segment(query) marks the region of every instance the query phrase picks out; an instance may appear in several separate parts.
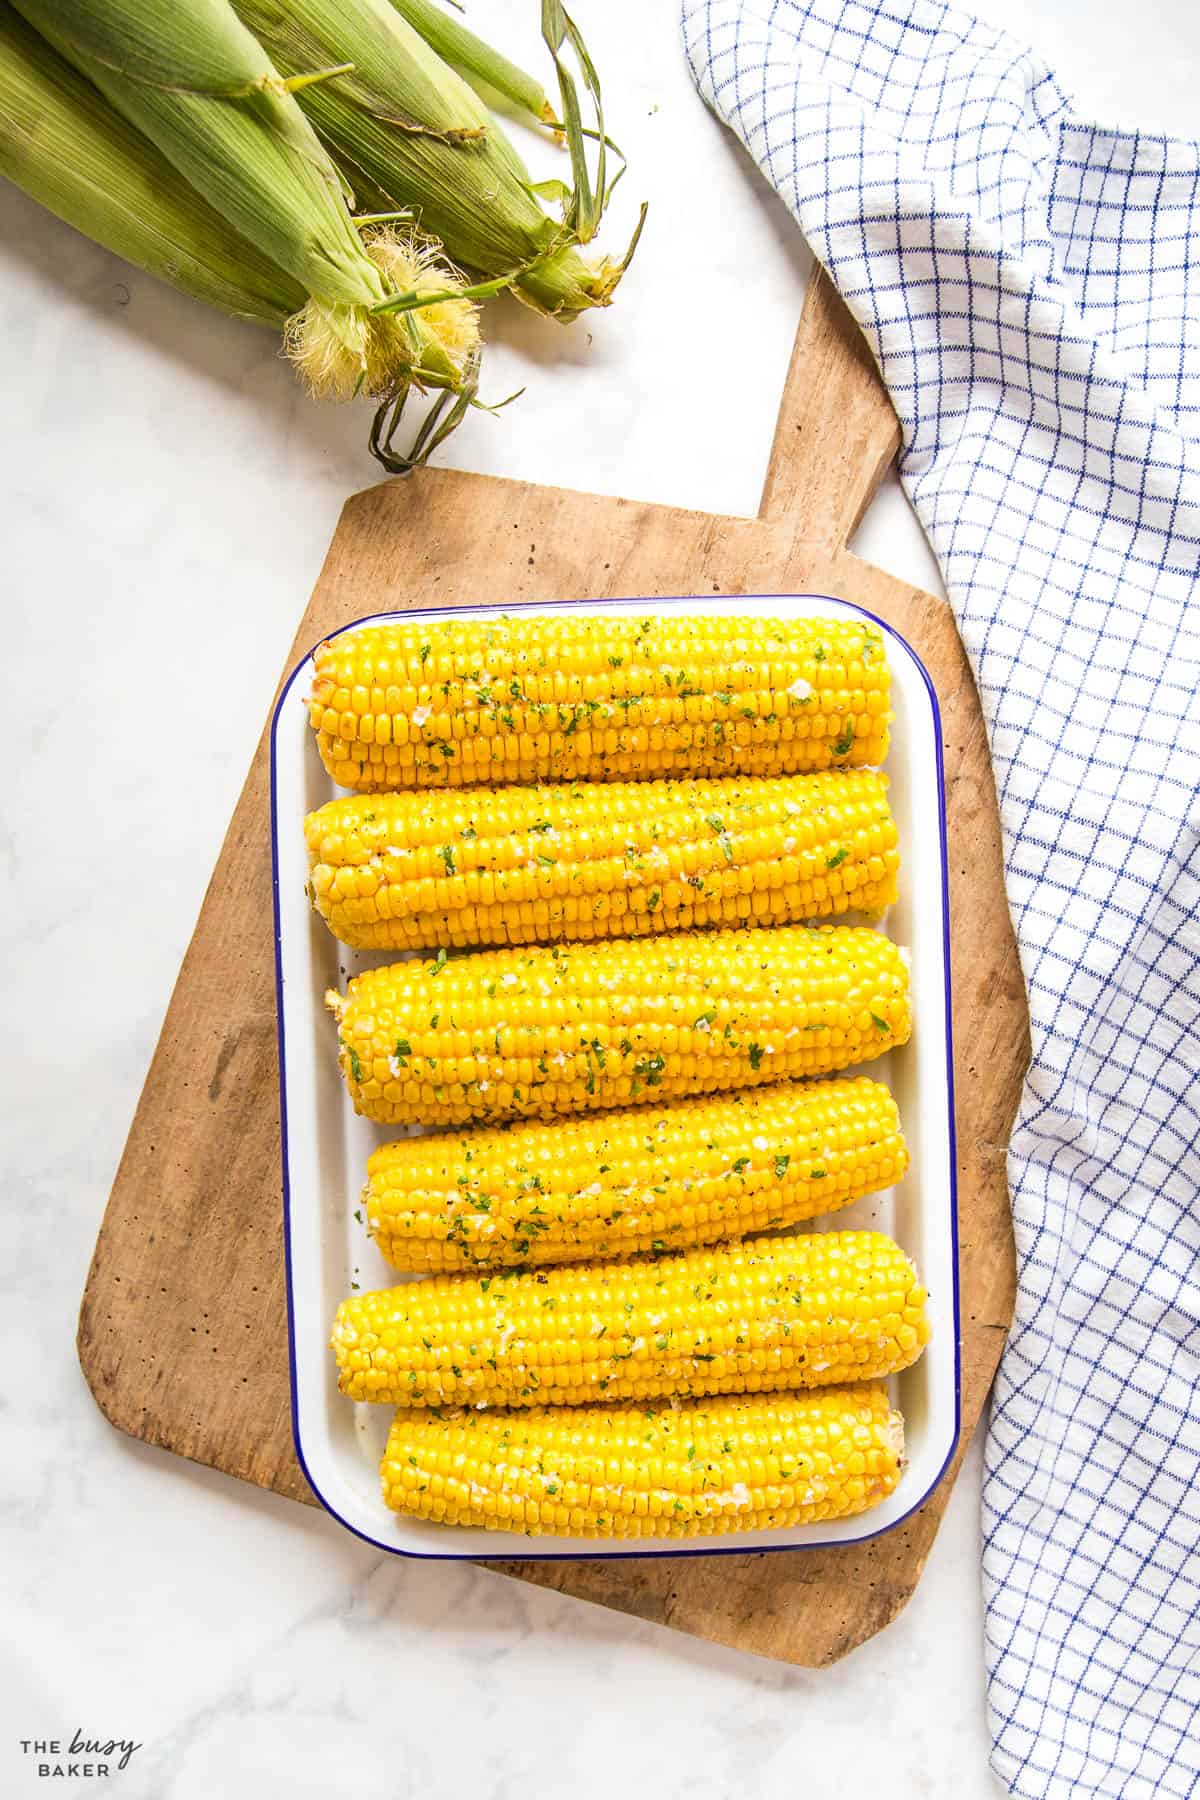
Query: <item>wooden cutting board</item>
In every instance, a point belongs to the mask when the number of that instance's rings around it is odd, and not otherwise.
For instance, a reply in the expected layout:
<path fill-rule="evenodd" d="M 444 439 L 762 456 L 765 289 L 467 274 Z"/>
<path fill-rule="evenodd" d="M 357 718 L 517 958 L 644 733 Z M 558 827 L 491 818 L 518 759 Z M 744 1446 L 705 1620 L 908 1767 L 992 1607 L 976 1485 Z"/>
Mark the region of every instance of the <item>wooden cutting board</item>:
<path fill-rule="evenodd" d="M 907 636 L 931 672 L 942 708 L 949 826 L 959 1178 L 964 1446 L 984 1403 L 1012 1312 L 1015 1276 L 1004 1155 L 1027 1055 L 1028 1016 L 1003 887 L 995 795 L 977 697 L 949 612 L 940 601 L 860 561 L 845 546 L 900 442 L 896 418 L 854 326 L 823 275 L 812 284 L 798 332 L 758 518 L 723 517 L 435 469 L 379 485 L 349 499 L 287 662 L 289 668 L 325 634 L 376 609 L 588 597 L 821 591 L 864 604 Z M 268 747 L 265 727 L 181 970 L 112 1191 L 82 1301 L 78 1341 L 82 1367 L 100 1408 L 120 1430 L 243 1479 L 313 1503 L 292 1451 L 285 1311 L 268 810 Z M 957 1472 L 958 1457 L 936 1492 L 904 1526 L 863 1546 L 739 1557 L 491 1564 L 506 1573 L 734 1646 L 810 1666 L 829 1664 L 891 1621 L 914 1590 Z"/>

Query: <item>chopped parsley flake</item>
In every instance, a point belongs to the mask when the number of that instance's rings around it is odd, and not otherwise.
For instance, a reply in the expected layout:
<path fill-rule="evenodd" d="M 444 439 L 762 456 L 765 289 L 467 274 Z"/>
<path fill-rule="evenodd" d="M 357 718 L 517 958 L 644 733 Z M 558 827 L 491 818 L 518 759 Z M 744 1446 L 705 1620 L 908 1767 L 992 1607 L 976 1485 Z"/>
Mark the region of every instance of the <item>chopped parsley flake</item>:
<path fill-rule="evenodd" d="M 665 1058 L 660 1054 L 656 1053 L 635 1064 L 634 1071 L 634 1076 L 645 1080 L 650 1087 L 660 1085 L 666 1066 Z"/>

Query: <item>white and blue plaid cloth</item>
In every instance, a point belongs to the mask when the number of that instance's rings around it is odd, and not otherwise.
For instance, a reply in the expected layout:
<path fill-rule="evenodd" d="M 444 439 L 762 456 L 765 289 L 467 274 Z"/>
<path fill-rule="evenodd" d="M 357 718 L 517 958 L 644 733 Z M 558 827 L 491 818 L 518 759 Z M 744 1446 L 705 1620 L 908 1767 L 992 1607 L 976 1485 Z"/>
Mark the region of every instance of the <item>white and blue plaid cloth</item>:
<path fill-rule="evenodd" d="M 1200 263 L 1200 149 L 1159 135 L 1114 131 L 1078 118 L 1051 74 L 1004 33 L 924 0 L 683 0 L 685 46 L 701 91 L 778 188 L 866 334 L 903 423 L 902 479 L 938 557 L 987 718 L 1001 811 L 1008 889 L 1030 1001 L 1034 1056 L 1008 1155 L 1020 1272 L 1017 1312 L 993 1397 L 984 1494 L 984 1573 L 993 1767 L 1021 1797 L 1200 1795 Z"/>

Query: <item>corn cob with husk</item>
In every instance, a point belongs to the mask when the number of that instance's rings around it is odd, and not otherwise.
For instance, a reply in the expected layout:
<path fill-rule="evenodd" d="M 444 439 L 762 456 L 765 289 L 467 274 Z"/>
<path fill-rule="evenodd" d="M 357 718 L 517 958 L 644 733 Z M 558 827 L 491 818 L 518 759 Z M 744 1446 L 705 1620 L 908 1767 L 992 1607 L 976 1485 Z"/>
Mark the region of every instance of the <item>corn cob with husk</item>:
<path fill-rule="evenodd" d="M 291 90 L 302 83 L 283 80 L 263 49 L 224 0 L 19 0 L 18 9 L 237 231 L 301 285 L 309 299 L 288 325 L 288 352 L 316 393 L 340 398 L 361 390 L 394 399 L 413 388 L 463 396 L 473 393 L 477 377 L 478 333 L 473 306 L 460 298 L 393 317 L 376 309 L 396 292 L 444 293 L 455 284 L 449 271 L 429 267 L 429 252 L 385 233 L 368 246 L 351 220 L 337 171 L 298 106 Z"/>
<path fill-rule="evenodd" d="M 902 1179 L 909 1160 L 895 1102 L 885 1087 L 865 1077 L 782 1084 L 745 1093 L 677 1101 L 671 1106 L 404 1138 L 378 1148 L 371 1156 L 361 1202 L 369 1232 L 390 1265 L 405 1272 L 432 1273 L 617 1258 L 733 1240 L 835 1212 Z"/>
<path fill-rule="evenodd" d="M 458 789 L 432 795 L 415 791 L 337 799 L 307 817 L 312 902 L 338 940 L 361 949 L 411 949 L 639 936 L 700 926 L 797 922 L 855 912 L 877 916 L 896 898 L 897 834 L 888 803 L 886 777 L 873 770 L 846 770 L 785 777 Z"/>
<path fill-rule="evenodd" d="M 916 1362 L 930 1336 L 925 1294 L 912 1263 L 889 1237 L 875 1232 L 833 1231 L 748 1239 L 743 1243 L 645 1259 L 480 1275 L 438 1275 L 379 1291 L 352 1294 L 338 1309 L 331 1337 L 342 1391 L 352 1399 L 414 1407 L 564 1405 L 804 1388 L 889 1376 Z"/>
<path fill-rule="evenodd" d="M 50 211 L 109 250 L 198 299 L 231 313 L 283 330 L 290 315 L 303 308 L 307 295 L 297 282 L 228 225 L 145 137 L 108 105 L 103 96 L 0 0 L 0 173 Z"/>
<path fill-rule="evenodd" d="M 837 1071 L 906 1043 L 911 1027 L 908 971 L 900 948 L 872 928 L 781 926 L 767 929 L 697 931 L 641 939 L 479 952 L 451 959 L 408 961 L 365 971 L 325 999 L 338 1020 L 339 1062 L 356 1110 L 379 1123 L 445 1126 L 518 1117 L 548 1117 L 670 1099 Z"/>
<path fill-rule="evenodd" d="M 904 1468 L 904 1423 L 880 1383 L 797 1394 L 708 1399 L 658 1407 L 598 1405 L 581 1408 L 533 1408 L 520 1412 L 457 1409 L 437 1415 L 399 1408 L 391 1427 L 381 1469 L 384 1502 L 399 1514 L 444 1525 L 596 1539 L 683 1538 L 804 1525 L 853 1516 L 879 1504 L 895 1490 Z"/>
<path fill-rule="evenodd" d="M 350 64 L 352 68 L 297 90 L 298 102 L 342 168 L 359 205 L 371 213 L 410 210 L 421 231 L 439 240 L 453 259 L 491 278 L 481 292 L 508 286 L 541 311 L 569 320 L 586 307 L 608 303 L 629 259 L 586 261 L 578 245 L 594 232 L 603 208 L 603 193 L 593 194 L 582 150 L 582 125 L 576 116 L 569 133 L 576 189 L 567 195 L 565 219 L 556 221 L 543 209 L 529 173 L 501 128 L 471 88 L 387 0 L 260 0 L 232 0 L 238 14 L 285 77 L 301 78 L 310 71 Z"/>

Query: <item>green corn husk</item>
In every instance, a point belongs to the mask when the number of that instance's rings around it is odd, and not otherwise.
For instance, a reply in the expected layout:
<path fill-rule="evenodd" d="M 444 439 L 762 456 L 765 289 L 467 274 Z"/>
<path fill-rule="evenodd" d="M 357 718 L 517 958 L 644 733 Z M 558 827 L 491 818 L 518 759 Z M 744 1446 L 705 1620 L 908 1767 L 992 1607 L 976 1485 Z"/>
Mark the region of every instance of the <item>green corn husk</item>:
<path fill-rule="evenodd" d="M 386 0 L 232 0 L 238 14 L 285 77 L 350 64 L 351 70 L 300 90 L 298 101 L 346 174 L 359 204 L 371 213 L 409 210 L 421 231 L 441 241 L 454 261 L 494 279 L 480 293 L 507 285 L 537 309 L 567 320 L 590 306 L 607 304 L 629 258 L 586 260 L 577 245 L 591 233 L 603 207 L 590 195 L 584 228 L 569 213 L 563 222 L 545 213 L 523 162 L 475 93 Z"/>
<path fill-rule="evenodd" d="M 470 31 L 461 21 L 446 12 L 432 0 L 390 0 L 394 7 L 414 30 L 486 100 L 495 94 L 540 125 L 555 125 L 555 111 L 540 83 Z"/>
<path fill-rule="evenodd" d="M 423 309 L 392 317 L 375 310 L 396 288 L 369 253 L 348 212 L 337 171 L 298 106 L 288 84 L 225 0 L 16 0 L 17 10 L 132 123 L 237 231 L 294 278 L 310 297 L 301 316 L 289 326 L 288 350 L 317 393 L 340 397 L 362 390 L 392 397 L 413 387 L 472 394 L 477 377 L 478 340 L 456 314 L 456 331 L 448 343 Z"/>
<path fill-rule="evenodd" d="M 0 172 L 30 197 L 105 248 L 194 297 L 230 313 L 281 329 L 308 298 L 299 284 L 230 228 L 144 137 L 109 107 L 104 98 L 0 0 Z"/>

